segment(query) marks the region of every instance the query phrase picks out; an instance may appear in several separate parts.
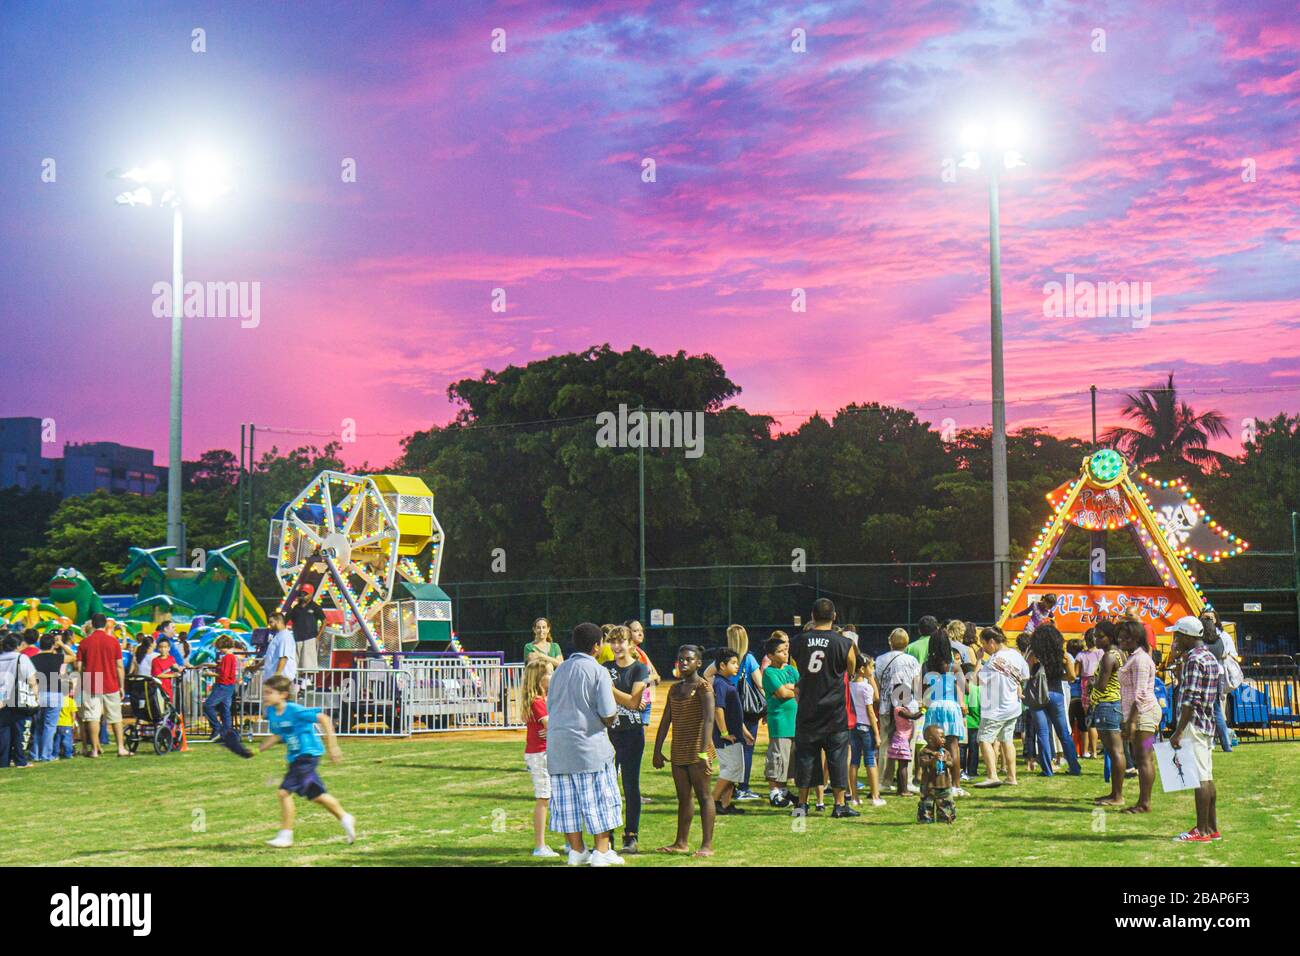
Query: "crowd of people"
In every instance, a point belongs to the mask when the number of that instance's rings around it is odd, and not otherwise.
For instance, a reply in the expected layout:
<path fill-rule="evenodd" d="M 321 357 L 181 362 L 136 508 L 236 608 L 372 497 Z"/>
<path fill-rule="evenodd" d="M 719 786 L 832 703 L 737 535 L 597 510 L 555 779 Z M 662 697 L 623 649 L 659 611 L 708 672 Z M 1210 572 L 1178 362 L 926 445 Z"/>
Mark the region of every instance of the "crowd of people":
<path fill-rule="evenodd" d="M 1030 607 L 1023 631 L 1012 642 L 1000 628 L 922 617 L 915 636 L 897 627 L 882 654 L 871 656 L 854 626 L 839 623 L 832 601 L 819 598 L 802 630 L 775 630 L 753 651 L 746 627 L 732 624 L 722 647 L 679 646 L 651 751 L 651 767 L 670 772 L 677 800 L 677 834 L 657 851 L 684 855 L 696 814 L 702 829 L 696 856 L 712 856 L 716 817 L 754 813 L 743 804 L 765 801 L 753 788 L 755 744 L 765 723 L 767 744 L 761 771 L 768 807 L 802 818 L 829 810 L 831 819 L 850 819 L 886 805 L 885 797 L 916 798 L 918 823 L 953 822 L 960 802 L 979 790 L 1019 785 L 1020 759 L 1044 776 L 1084 774 L 1083 761 L 1101 760 L 1110 786 L 1093 803 L 1132 814 L 1150 813 L 1156 772 L 1152 749 L 1162 733 L 1197 765 L 1196 822 L 1175 838 L 1183 842 L 1219 841 L 1212 750 L 1230 751 L 1234 742 L 1224 717 L 1224 696 L 1242 680 L 1236 650 L 1215 612 L 1180 619 L 1169 632 L 1173 654 L 1162 660 L 1153 629 L 1137 615 L 1102 621 L 1068 644 L 1054 623 L 1052 594 Z M 289 614 L 271 614 L 269 643 L 260 659 L 246 664 L 231 638 L 222 635 L 201 662 L 169 621 L 137 639 L 99 613 L 85 627 L 0 634 L 0 768 L 23 767 L 76 756 L 98 757 L 114 742 L 119 756 L 131 756 L 123 720 L 123 696 L 130 676 L 155 682 L 170 701 L 187 670 L 211 672 L 204 708 L 214 735 L 240 756 L 251 757 L 230 717 L 233 690 L 249 667 L 260 667 L 277 698 L 266 702 L 286 728 L 318 723 L 319 712 L 292 703 L 292 686 L 320 628 L 307 594 Z M 574 627 L 567 657 L 545 618 L 538 618 L 526 647 L 521 707 L 526 729 L 525 760 L 534 788 L 534 857 L 559 857 L 546 841 L 547 830 L 564 835 L 569 864 L 616 865 L 640 849 L 641 775 L 660 675 L 644 648 L 646 633 L 640 621 Z M 302 763 L 281 788 L 284 824 L 273 845 L 291 845 L 293 793 L 319 802 L 341 820 L 351 840 L 352 824 L 314 773 L 317 756 L 289 746 L 290 764 Z M 1126 801 L 1126 782 L 1134 777 L 1138 792 Z M 331 727 L 323 731 L 336 758 Z M 1163 706 L 1173 684 L 1174 707 Z"/>
<path fill-rule="evenodd" d="M 256 753 L 283 744 L 288 770 L 277 791 L 280 803 L 280 827 L 267 844 L 278 849 L 292 846 L 296 795 L 322 807 L 339 821 L 348 844 L 356 839 L 355 819 L 326 788 L 317 770 L 319 758 L 342 759 L 331 717 L 317 708 L 304 707 L 294 701 L 298 670 L 317 666 L 316 647 L 323 619 L 308 590 L 299 594 L 286 613 L 274 612 L 269 617 L 270 638 L 262 656 L 247 662 L 241 648 L 227 633 L 216 637 L 210 654 L 194 655 L 186 635 L 177 633 L 172 621 L 161 622 L 153 633 L 136 637 L 102 613 L 93 615 L 84 629 L 67 626 L 40 633 L 31 629 L 0 634 L 0 768 L 25 768 L 54 760 L 74 759 L 79 741 L 85 758 L 98 758 L 114 740 L 119 757 L 132 757 L 122 715 L 129 677 L 154 685 L 169 703 L 176 697 L 177 683 L 187 671 L 208 671 L 210 684 L 203 708 L 214 738 L 241 757 L 253 758 L 231 716 L 235 690 L 247 670 L 262 669 L 261 705 L 269 730 Z M 136 721 L 140 720 L 143 709 L 138 700 L 132 702 Z"/>
<path fill-rule="evenodd" d="M 81 628 L 66 620 L 42 632 L 27 627 L 0 633 L 0 768 L 23 768 L 78 756 L 96 758 L 114 745 L 119 757 L 131 757 L 123 705 L 130 699 L 131 677 L 153 683 L 169 703 L 177 699 L 180 682 L 188 672 L 203 672 L 208 678 L 202 708 L 214 737 L 242 756 L 248 755 L 231 715 L 235 694 L 247 670 L 262 668 L 267 677 L 280 675 L 292 681 L 300 668 L 316 666 L 316 648 L 323 619 L 308 590 L 284 613 L 270 614 L 270 640 L 263 656 L 248 662 L 246 648 L 229 635 L 218 636 L 207 653 L 196 654 L 186 633 L 178 632 L 172 620 L 163 620 L 152 633 L 134 635 L 122 623 L 97 613 Z M 131 705 L 137 719 L 143 708 L 136 696 Z"/>
<path fill-rule="evenodd" d="M 885 795 L 917 800 L 917 823 L 954 822 L 960 801 L 979 798 L 973 791 L 1021 785 L 1018 762 L 1044 776 L 1084 774 L 1083 761 L 1100 760 L 1111 786 L 1092 803 L 1132 814 L 1150 813 L 1155 776 L 1154 744 L 1162 733 L 1197 765 L 1196 823 L 1173 839 L 1199 843 L 1219 840 L 1212 749 L 1233 749 L 1222 711 L 1237 652 L 1215 613 L 1179 619 L 1169 631 L 1173 654 L 1162 660 L 1152 627 L 1136 614 L 1100 621 L 1079 639 L 1066 642 L 1054 621 L 1055 596 L 1048 595 L 1028 609 L 1024 629 L 1013 641 L 999 627 L 922 617 L 915 637 L 902 627 L 890 633 L 886 652 L 870 656 L 853 625 L 840 625 L 832 601 L 819 598 L 802 630 L 774 630 L 754 654 L 745 627 L 731 624 L 723 647 L 679 646 L 652 748 L 651 767 L 670 770 L 677 800 L 676 837 L 657 852 L 686 855 L 696 813 L 702 834 L 695 856 L 713 856 L 716 816 L 747 814 L 741 804 L 765 799 L 750 788 L 754 750 L 761 723 L 768 727 L 763 773 L 769 806 L 800 818 L 827 811 L 833 820 L 860 817 L 866 807 L 886 807 Z M 527 728 L 525 758 L 534 790 L 534 857 L 560 857 L 546 842 L 547 828 L 564 836 L 569 865 L 615 866 L 640 851 L 641 775 L 655 686 L 662 681 L 645 650 L 642 624 L 576 626 L 567 658 L 543 618 L 536 621 L 527 646 L 522 709 Z M 1174 685 L 1173 719 L 1165 720 L 1166 680 Z M 1126 806 L 1125 783 L 1135 778 L 1137 792 Z"/>

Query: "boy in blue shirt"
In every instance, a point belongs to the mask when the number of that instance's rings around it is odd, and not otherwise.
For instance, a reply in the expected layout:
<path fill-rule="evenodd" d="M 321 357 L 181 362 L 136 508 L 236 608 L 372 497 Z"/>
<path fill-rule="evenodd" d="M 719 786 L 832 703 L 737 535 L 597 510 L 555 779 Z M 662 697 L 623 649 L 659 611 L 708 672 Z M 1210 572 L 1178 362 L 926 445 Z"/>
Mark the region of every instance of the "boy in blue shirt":
<path fill-rule="evenodd" d="M 739 660 L 737 652 L 730 648 L 722 648 L 716 653 L 713 686 L 716 710 L 713 732 L 713 742 L 718 758 L 718 779 L 713 792 L 717 815 L 742 815 L 746 811 L 734 805 L 733 798 L 736 786 L 744 779 L 744 746 L 740 740 L 743 734 L 744 744 L 753 745 L 753 739 L 743 722 L 743 708 L 737 688 L 732 682 L 739 672 Z"/>
<path fill-rule="evenodd" d="M 316 770 L 319 758 L 327 749 L 332 763 L 338 763 L 342 756 L 330 717 L 317 708 L 306 708 L 289 700 L 292 684 L 285 676 L 275 674 L 263 682 L 263 702 L 271 735 L 258 747 L 261 753 L 280 742 L 285 743 L 288 771 L 278 790 L 281 807 L 281 828 L 275 837 L 267 842 L 271 846 L 281 848 L 292 846 L 295 811 L 293 795 L 297 794 L 323 806 L 340 821 L 349 844 L 355 841 L 355 819 L 345 812 L 337 799 L 328 793 Z M 325 744 L 321 739 L 318 727 L 325 732 Z"/>

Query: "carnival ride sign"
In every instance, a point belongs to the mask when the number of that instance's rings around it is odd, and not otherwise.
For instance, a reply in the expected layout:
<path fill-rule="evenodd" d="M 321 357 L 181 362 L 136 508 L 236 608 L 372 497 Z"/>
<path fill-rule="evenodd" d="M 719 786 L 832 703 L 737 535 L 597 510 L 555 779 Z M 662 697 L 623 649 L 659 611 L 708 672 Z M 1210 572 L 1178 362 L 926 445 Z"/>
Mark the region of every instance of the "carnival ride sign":
<path fill-rule="evenodd" d="M 1024 610 L 1046 594 L 1055 594 L 1057 599 L 1054 611 L 1054 624 L 1064 634 L 1081 634 L 1102 620 L 1118 618 L 1135 609 L 1141 621 L 1151 624 L 1156 631 L 1172 625 L 1181 617 L 1192 613 L 1176 587 L 1083 586 L 1067 585 L 1039 585 L 1024 589 L 1012 610 L 1013 615 L 1008 621 L 1008 633 L 1018 633 L 1028 621 L 1027 617 L 1016 618 L 1013 614 Z"/>

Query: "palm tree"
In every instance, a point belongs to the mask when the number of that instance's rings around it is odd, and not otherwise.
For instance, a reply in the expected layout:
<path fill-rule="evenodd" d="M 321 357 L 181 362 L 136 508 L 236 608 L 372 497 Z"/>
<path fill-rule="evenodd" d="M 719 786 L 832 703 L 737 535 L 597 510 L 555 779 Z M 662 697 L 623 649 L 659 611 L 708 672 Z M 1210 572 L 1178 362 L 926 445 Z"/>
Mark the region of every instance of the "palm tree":
<path fill-rule="evenodd" d="M 1187 402 L 1178 400 L 1173 373 L 1169 374 L 1166 386 L 1143 389 L 1128 396 L 1121 414 L 1135 422 L 1137 427 L 1114 427 L 1103 434 L 1102 441 L 1125 454 L 1137 465 L 1162 464 L 1178 469 L 1191 467 L 1201 471 L 1223 466 L 1231 457 L 1208 447 L 1211 438 L 1228 438 L 1230 434 L 1225 416 L 1214 410 L 1197 414 Z"/>

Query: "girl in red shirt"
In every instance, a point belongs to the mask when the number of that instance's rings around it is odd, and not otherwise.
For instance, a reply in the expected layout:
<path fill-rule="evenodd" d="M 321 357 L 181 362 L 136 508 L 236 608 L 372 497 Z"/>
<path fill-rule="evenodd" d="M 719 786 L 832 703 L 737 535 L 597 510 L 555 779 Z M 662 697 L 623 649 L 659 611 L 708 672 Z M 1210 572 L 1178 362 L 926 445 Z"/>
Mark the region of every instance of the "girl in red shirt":
<path fill-rule="evenodd" d="M 526 725 L 525 763 L 532 778 L 535 801 L 533 817 L 535 844 L 532 856 L 538 857 L 555 857 L 559 855 L 545 843 L 545 829 L 550 797 L 550 779 L 547 765 L 546 742 L 546 726 L 548 722 L 547 695 L 552 669 L 545 661 L 537 660 L 526 665 L 520 703 L 522 716 Z"/>

